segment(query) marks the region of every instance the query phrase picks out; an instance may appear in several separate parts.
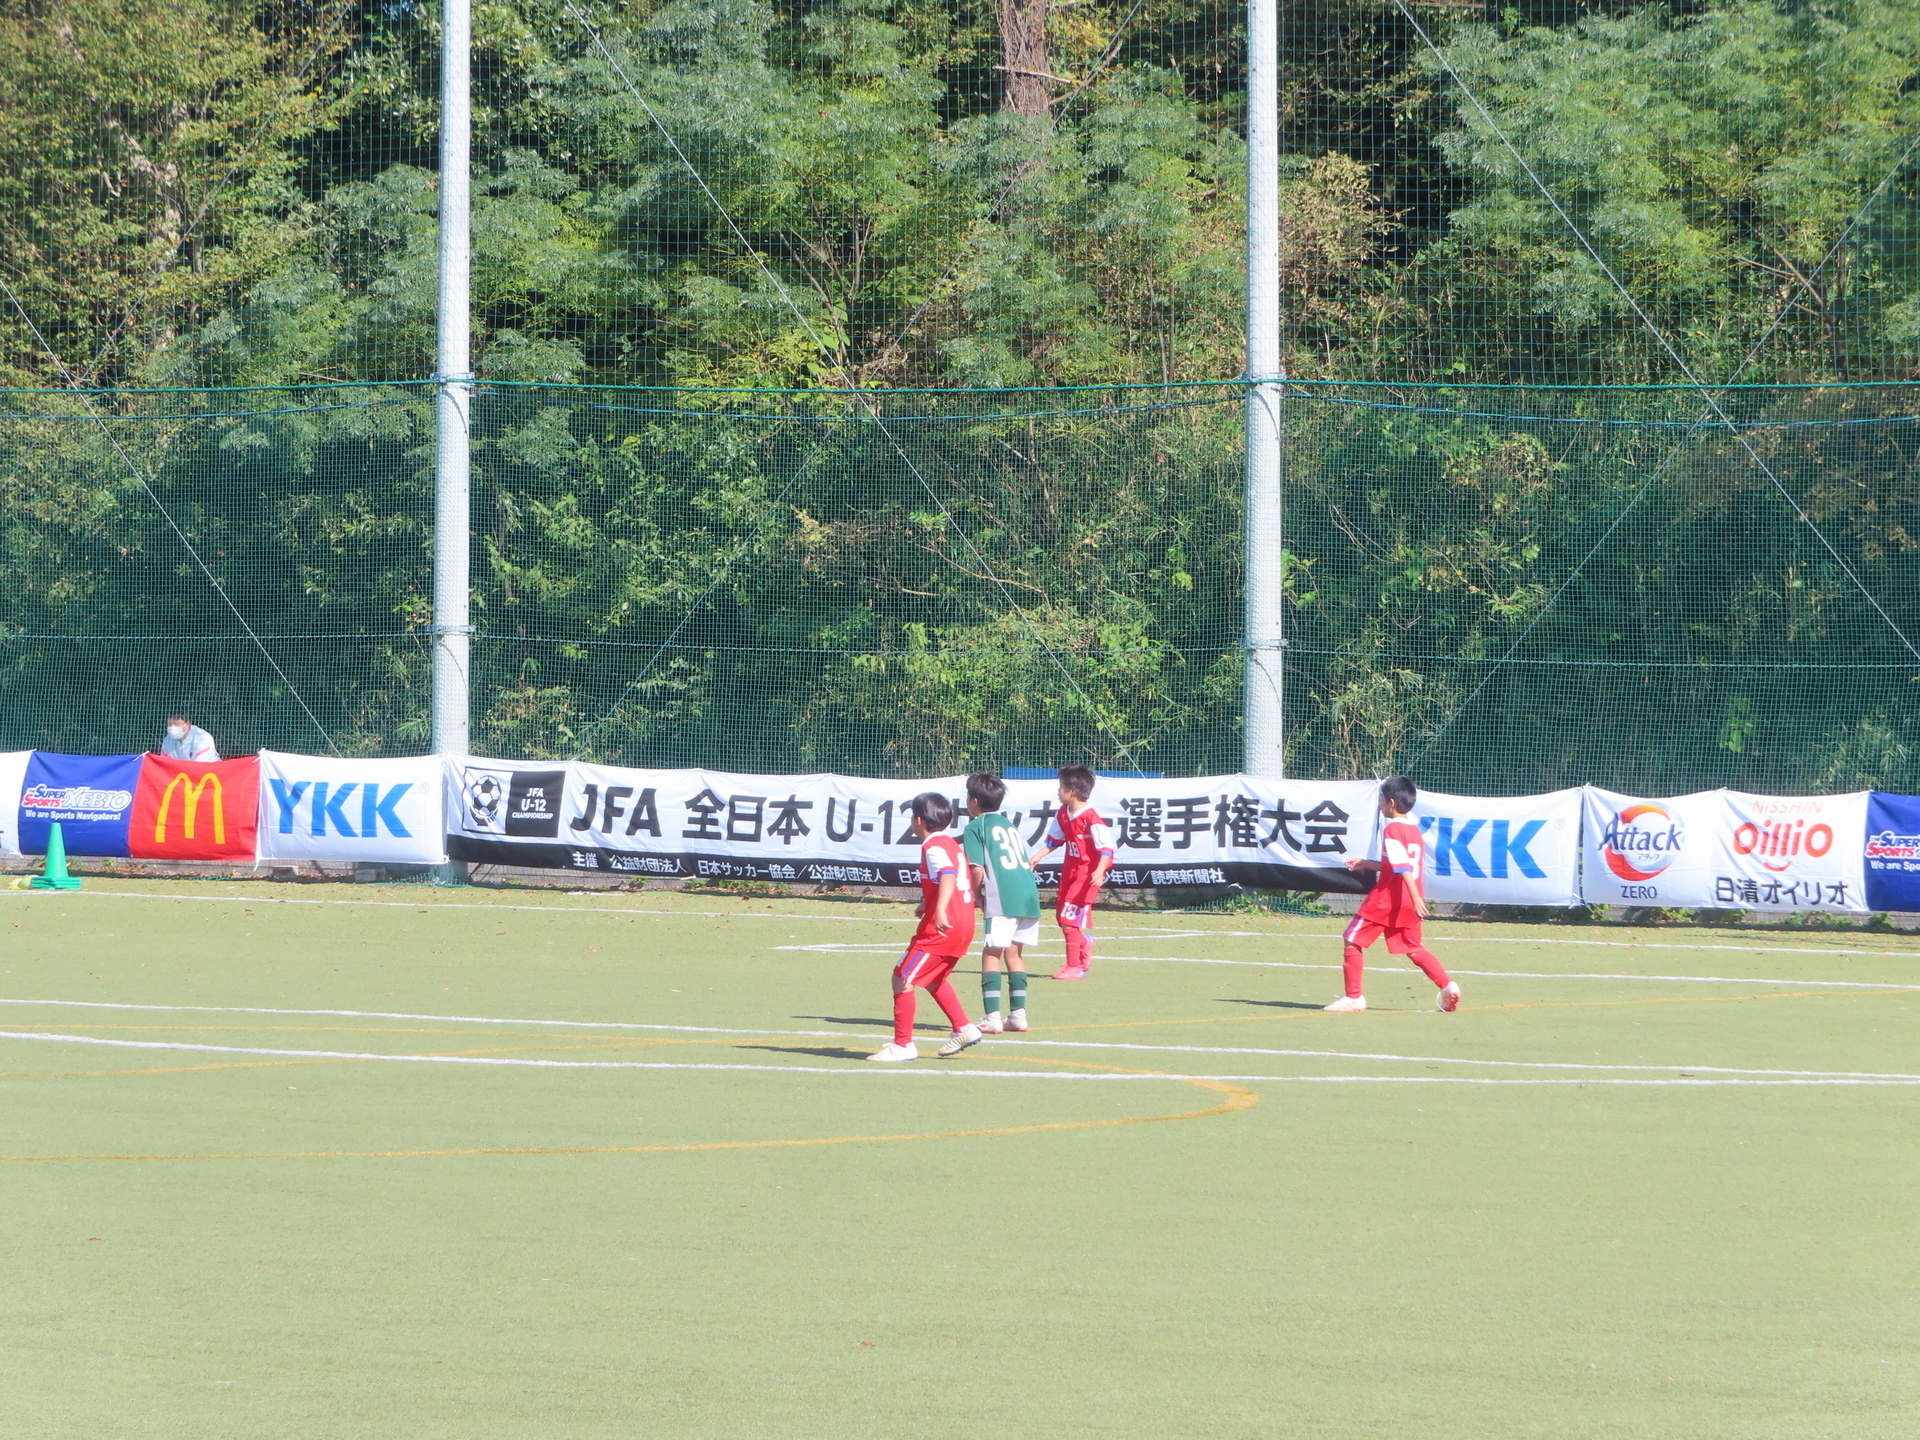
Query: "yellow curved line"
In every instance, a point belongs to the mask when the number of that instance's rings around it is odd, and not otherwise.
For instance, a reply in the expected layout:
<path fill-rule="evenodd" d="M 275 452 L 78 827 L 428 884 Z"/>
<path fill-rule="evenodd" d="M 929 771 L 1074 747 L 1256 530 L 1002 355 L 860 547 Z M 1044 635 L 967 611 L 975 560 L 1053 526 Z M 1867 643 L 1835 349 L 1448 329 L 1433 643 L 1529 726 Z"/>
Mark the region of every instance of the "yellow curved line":
<path fill-rule="evenodd" d="M 1170 1114 L 931 1132 L 631 1146 L 524 1147 L 484 1147 L 424 1150 L 272 1152 L 254 1153 L 171 1153 L 0 1155 L 0 1163 L 286 1160 L 296 1159 L 437 1158 L 515 1156 L 635 1155 L 889 1143 L 1016 1135 L 1192 1120 L 1248 1110 L 1258 1104 L 1258 1094 L 1232 1082 L 1185 1076 L 1178 1081 L 1222 1095 L 1221 1103 L 1201 1109 Z M 1000 1057 L 995 1060 L 1116 1073 L 1152 1076 L 1163 1073 L 1088 1062 L 1055 1061 L 1040 1057 Z M 733 1041 L 673 1040 L 679 1044 L 729 1044 Z M 796 1050 L 810 1047 L 784 1046 Z"/>

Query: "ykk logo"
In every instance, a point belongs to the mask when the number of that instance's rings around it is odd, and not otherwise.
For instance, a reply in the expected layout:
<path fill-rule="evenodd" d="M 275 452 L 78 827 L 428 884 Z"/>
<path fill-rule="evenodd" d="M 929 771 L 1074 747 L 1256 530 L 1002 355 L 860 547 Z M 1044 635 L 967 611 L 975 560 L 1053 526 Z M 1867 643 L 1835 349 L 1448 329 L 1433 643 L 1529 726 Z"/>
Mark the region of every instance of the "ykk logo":
<path fill-rule="evenodd" d="M 349 838 L 375 838 L 383 824 L 388 833 L 399 838 L 412 838 L 394 809 L 412 786 L 410 781 L 383 788 L 376 784 L 353 782 L 334 784 L 322 781 L 286 781 L 279 778 L 268 779 L 278 812 L 278 832 L 286 836 L 295 833 L 297 813 L 305 800 L 310 835 L 317 838 L 332 833 Z"/>
<path fill-rule="evenodd" d="M 1510 866 L 1526 879 L 1545 879 L 1546 873 L 1526 849 L 1547 823 L 1543 820 L 1528 820 L 1514 830 L 1507 819 L 1457 821 L 1452 817 L 1419 817 L 1421 830 L 1432 837 L 1433 873 L 1438 876 L 1450 876 L 1456 863 L 1461 874 L 1473 878 L 1508 878 Z M 1489 830 L 1487 865 L 1485 869 L 1471 847 L 1484 828 Z"/>

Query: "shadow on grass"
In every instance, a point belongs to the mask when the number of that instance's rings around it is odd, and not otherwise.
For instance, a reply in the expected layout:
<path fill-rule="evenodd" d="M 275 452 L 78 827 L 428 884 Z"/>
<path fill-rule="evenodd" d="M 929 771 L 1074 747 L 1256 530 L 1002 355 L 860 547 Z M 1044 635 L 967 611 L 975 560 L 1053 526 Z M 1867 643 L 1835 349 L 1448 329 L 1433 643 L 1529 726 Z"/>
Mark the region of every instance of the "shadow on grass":
<path fill-rule="evenodd" d="M 750 1044 L 735 1047 L 742 1050 L 757 1050 L 787 1055 L 800 1055 L 839 1060 L 864 1060 L 870 1050 L 827 1046 L 798 1046 Z"/>
<path fill-rule="evenodd" d="M 1233 998 L 1218 998 L 1215 1003 L 1242 1005 L 1263 1008 L 1278 1008 L 1294 1010 L 1315 1011 L 1323 1009 L 1323 1005 L 1307 1002 L 1294 1002 L 1271 1000 L 1257 1000 Z"/>

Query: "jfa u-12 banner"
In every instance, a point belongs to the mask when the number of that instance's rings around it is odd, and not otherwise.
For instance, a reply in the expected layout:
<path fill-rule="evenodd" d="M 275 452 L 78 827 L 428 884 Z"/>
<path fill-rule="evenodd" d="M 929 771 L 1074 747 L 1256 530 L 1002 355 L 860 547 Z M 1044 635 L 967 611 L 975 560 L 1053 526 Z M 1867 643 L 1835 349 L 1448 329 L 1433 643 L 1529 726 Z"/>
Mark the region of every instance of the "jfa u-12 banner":
<path fill-rule="evenodd" d="M 473 862 L 645 875 L 893 885 L 912 884 L 918 859 L 909 806 L 914 795 L 931 789 L 954 801 L 957 832 L 966 820 L 964 776 L 895 781 L 830 775 L 772 776 L 697 770 L 639 770 L 575 763 L 530 763 L 467 758 L 449 762 L 446 826 L 451 858 Z M 1284 888 L 1358 892 L 1369 880 L 1346 872 L 1345 858 L 1368 855 L 1375 831 L 1377 786 L 1374 782 L 1275 782 L 1230 775 L 1177 781 L 1099 777 L 1092 804 L 1115 831 L 1116 857 L 1110 885 L 1172 887 L 1239 883 Z M 1003 809 L 1036 849 L 1060 804 L 1054 780 L 1012 780 Z M 1051 880 L 1057 864 L 1040 871 Z"/>

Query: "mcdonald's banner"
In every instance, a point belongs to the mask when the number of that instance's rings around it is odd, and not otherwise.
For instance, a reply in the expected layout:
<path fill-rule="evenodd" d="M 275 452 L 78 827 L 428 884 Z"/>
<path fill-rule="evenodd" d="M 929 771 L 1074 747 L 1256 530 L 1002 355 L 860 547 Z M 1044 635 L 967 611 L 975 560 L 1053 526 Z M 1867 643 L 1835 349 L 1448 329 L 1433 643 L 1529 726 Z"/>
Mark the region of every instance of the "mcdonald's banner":
<path fill-rule="evenodd" d="M 29 751 L 0 752 L 0 797 L 18 797 L 23 790 L 26 766 L 33 752 Z M 0 856 L 18 856 L 22 854 L 19 842 L 19 814 L 17 804 L 0 804 Z"/>
<path fill-rule="evenodd" d="M 260 767 L 256 756 L 203 764 L 148 753 L 144 758 L 135 792 L 128 837 L 128 855 L 138 859 L 202 860 L 254 860 L 256 852 Z"/>

